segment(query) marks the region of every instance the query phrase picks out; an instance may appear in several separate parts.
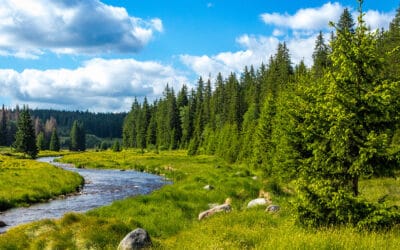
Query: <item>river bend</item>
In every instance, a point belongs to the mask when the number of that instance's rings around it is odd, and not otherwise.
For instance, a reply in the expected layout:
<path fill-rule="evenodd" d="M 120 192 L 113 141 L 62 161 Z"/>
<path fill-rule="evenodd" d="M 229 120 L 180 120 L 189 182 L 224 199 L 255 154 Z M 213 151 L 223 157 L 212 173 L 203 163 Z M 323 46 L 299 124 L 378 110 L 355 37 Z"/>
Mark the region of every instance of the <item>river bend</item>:
<path fill-rule="evenodd" d="M 78 195 L 74 195 L 61 199 L 53 200 L 49 202 L 32 205 L 28 207 L 16 208 L 5 211 L 0 214 L 0 221 L 6 222 L 7 226 L 0 229 L 0 233 L 5 231 L 9 228 L 21 224 L 48 218 L 58 218 L 68 212 L 84 212 L 94 208 L 109 204 L 116 200 L 120 200 L 129 197 L 141 194 L 147 194 L 163 186 L 167 183 L 162 177 L 145 173 L 135 171 L 131 171 L 88 169 L 84 169 L 74 168 L 69 164 L 54 162 L 55 157 L 44 157 L 37 160 L 49 163 L 57 167 L 61 167 L 66 170 L 76 172 L 85 178 L 85 184 L 81 191 Z"/>

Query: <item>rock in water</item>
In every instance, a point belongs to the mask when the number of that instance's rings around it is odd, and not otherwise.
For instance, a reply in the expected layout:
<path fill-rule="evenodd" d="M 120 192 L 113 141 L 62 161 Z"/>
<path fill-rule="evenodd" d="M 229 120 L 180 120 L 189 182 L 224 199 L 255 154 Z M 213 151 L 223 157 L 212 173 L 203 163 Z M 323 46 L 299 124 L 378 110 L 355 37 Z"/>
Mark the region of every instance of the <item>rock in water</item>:
<path fill-rule="evenodd" d="M 0 229 L 2 227 L 6 227 L 7 225 L 5 222 L 1 221 L 0 222 Z"/>
<path fill-rule="evenodd" d="M 142 249 L 148 247 L 150 247 L 152 244 L 150 237 L 147 232 L 143 229 L 141 228 L 137 228 L 125 236 L 125 237 L 120 243 L 118 247 L 118 250 L 131 250 Z"/>

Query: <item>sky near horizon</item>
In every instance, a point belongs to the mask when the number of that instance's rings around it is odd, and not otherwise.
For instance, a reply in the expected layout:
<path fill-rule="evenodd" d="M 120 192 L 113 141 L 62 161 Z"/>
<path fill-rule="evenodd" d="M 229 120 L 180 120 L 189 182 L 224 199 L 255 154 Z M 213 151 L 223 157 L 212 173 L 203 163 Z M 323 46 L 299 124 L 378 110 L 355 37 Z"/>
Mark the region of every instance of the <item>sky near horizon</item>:
<path fill-rule="evenodd" d="M 111 112 L 128 111 L 135 97 L 142 99 L 145 95 L 152 100 L 161 96 L 167 83 L 178 91 L 183 84 L 194 87 L 199 76 L 214 78 L 219 71 L 226 77 L 230 72 L 240 73 L 246 65 L 258 66 L 274 54 L 279 43 L 286 42 L 294 65 L 303 59 L 307 65 L 311 65 L 316 34 L 322 30 L 328 38 L 330 30 L 329 21 L 337 21 L 344 8 L 348 8 L 356 20 L 358 5 L 356 0 L 333 1 L 287 0 L 274 1 L 262 0 L 179 0 L 173 1 L 151 0 L 0 0 L 0 102 L 10 107 L 25 104 L 32 108 L 45 108 L 69 110 L 87 110 L 97 112 Z M 366 22 L 372 29 L 387 28 L 400 4 L 399 0 L 365 0 L 363 7 Z"/>

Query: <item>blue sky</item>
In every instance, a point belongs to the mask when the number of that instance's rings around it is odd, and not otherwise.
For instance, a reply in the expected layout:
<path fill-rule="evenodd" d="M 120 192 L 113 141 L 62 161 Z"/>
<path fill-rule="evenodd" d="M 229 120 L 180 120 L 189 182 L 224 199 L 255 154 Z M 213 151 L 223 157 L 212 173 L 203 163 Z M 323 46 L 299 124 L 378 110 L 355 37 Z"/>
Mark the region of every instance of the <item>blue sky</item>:
<path fill-rule="evenodd" d="M 154 99 L 160 96 L 166 84 L 178 89 L 184 84 L 194 86 L 198 77 L 214 77 L 219 71 L 226 75 L 233 71 L 239 73 L 245 65 L 258 65 L 262 62 L 267 62 L 279 43 L 285 41 L 288 45 L 292 61 L 296 63 L 303 59 L 310 66 L 316 34 L 321 30 L 328 35 L 330 29 L 327 22 L 337 20 L 344 8 L 348 8 L 356 15 L 358 4 L 356 0 L 334 1 L 283 0 L 279 1 L 256 0 L 172 1 L 150 0 L 36 0 L 0 0 L 0 102 L 10 106 L 28 104 L 32 108 L 76 109 L 106 112 L 128 111 L 134 97 L 147 96 Z M 392 0 L 378 1 L 368 0 L 364 2 L 365 19 L 372 29 L 386 27 L 394 16 L 400 2 Z"/>

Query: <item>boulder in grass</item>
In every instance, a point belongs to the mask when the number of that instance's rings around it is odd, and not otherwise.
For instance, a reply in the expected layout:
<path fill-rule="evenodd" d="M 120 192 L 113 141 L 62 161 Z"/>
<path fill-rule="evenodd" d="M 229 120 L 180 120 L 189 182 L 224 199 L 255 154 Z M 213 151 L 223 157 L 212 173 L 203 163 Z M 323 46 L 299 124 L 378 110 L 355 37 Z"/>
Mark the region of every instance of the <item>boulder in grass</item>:
<path fill-rule="evenodd" d="M 224 212 L 222 211 L 229 212 L 231 211 L 231 199 L 229 198 L 227 198 L 224 204 L 221 205 L 217 205 L 207 210 L 200 213 L 198 217 L 199 220 L 201 220 L 214 214 L 218 212 Z"/>
<path fill-rule="evenodd" d="M 252 200 L 248 203 L 247 208 L 250 208 L 260 206 L 267 206 L 265 205 L 270 204 L 270 201 L 264 198 L 257 198 Z"/>
<path fill-rule="evenodd" d="M 137 228 L 125 236 L 125 237 L 120 243 L 118 247 L 118 250 L 134 250 L 147 248 L 152 246 L 152 243 L 149 235 L 145 230 L 141 228 Z"/>
<path fill-rule="evenodd" d="M 203 187 L 203 189 L 208 190 L 213 190 L 214 188 L 215 187 L 211 185 L 207 185 Z"/>
<path fill-rule="evenodd" d="M 280 210 L 280 206 L 278 205 L 269 205 L 266 209 L 265 211 L 267 212 L 274 213 L 279 211 Z"/>

